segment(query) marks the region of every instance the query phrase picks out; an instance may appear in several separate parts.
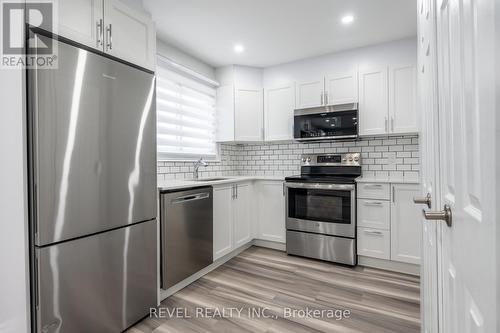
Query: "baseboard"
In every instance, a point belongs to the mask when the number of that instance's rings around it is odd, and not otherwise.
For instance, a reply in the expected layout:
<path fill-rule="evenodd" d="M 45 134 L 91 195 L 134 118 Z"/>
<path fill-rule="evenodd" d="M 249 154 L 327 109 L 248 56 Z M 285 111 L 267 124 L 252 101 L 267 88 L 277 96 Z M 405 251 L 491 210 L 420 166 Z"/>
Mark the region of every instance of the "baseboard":
<path fill-rule="evenodd" d="M 268 248 L 281 251 L 286 251 L 286 244 L 278 242 L 264 240 L 258 239 L 254 239 L 253 241 L 253 245 L 260 247 Z"/>
<path fill-rule="evenodd" d="M 162 301 L 170 296 L 175 293 L 186 287 L 197 280 L 220 266 L 231 259 L 239 254 L 253 245 L 253 242 L 250 242 L 236 249 L 215 261 L 210 265 L 201 270 L 189 277 L 175 285 L 166 290 L 160 289 L 160 300 Z"/>
<path fill-rule="evenodd" d="M 420 276 L 420 265 L 399 262 L 388 260 L 368 257 L 362 256 L 358 256 L 358 265 L 369 267 L 382 269 L 397 272 L 413 275 Z"/>

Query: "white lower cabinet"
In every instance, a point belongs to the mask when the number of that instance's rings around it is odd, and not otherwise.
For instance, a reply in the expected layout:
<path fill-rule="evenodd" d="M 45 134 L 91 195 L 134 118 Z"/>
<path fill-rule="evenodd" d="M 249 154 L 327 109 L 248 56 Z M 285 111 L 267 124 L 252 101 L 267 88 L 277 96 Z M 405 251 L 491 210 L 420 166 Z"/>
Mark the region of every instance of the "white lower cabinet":
<path fill-rule="evenodd" d="M 252 208 L 253 206 L 252 189 L 251 183 L 235 184 L 235 197 L 233 200 L 233 224 L 234 248 L 237 248 L 247 243 L 252 240 Z"/>
<path fill-rule="evenodd" d="M 397 261 L 416 264 L 420 264 L 421 246 L 421 224 L 419 207 L 413 204 L 413 197 L 418 196 L 420 192 L 418 186 L 414 185 L 400 184 L 392 185 L 393 195 L 393 201 L 391 205 L 391 259 Z"/>
<path fill-rule="evenodd" d="M 231 252 L 233 248 L 233 208 L 232 210 L 233 202 L 233 184 L 223 186 L 213 187 L 213 254 L 214 260 L 219 258 Z"/>
<path fill-rule="evenodd" d="M 257 238 L 263 240 L 284 243 L 286 242 L 285 209 L 284 181 L 262 181 L 257 184 L 256 192 L 258 203 L 258 229 Z"/>
<path fill-rule="evenodd" d="M 413 203 L 413 197 L 419 194 L 419 186 L 415 184 L 361 183 L 358 186 L 357 215 L 358 224 L 357 235 L 357 243 L 358 255 L 363 256 L 400 262 L 414 264 L 420 264 L 421 234 L 421 226 L 418 208 Z"/>
<path fill-rule="evenodd" d="M 235 249 L 251 241 L 253 237 L 252 227 L 253 205 L 253 196 L 251 183 L 242 183 L 234 184 L 226 184 L 218 186 L 213 186 L 213 259 L 215 260 L 229 253 Z"/>
<path fill-rule="evenodd" d="M 357 231 L 358 255 L 362 255 L 382 259 L 390 259 L 390 232 L 386 230 L 381 230 L 369 228 L 363 228 L 359 227 Z"/>

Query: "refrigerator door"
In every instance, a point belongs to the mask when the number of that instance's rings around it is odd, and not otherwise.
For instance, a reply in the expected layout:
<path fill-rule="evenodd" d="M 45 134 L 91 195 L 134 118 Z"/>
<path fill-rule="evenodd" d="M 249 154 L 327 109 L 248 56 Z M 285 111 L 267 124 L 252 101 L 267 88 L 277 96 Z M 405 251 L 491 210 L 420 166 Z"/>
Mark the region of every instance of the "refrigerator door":
<path fill-rule="evenodd" d="M 157 222 L 153 220 L 75 240 L 37 249 L 38 284 L 37 313 L 37 332 L 120 332 L 148 314 L 149 308 L 157 306 Z"/>
<path fill-rule="evenodd" d="M 28 71 L 28 103 L 32 117 L 32 155 L 34 163 L 35 243 L 39 246 L 74 238 L 154 218 L 156 214 L 156 140 L 155 83 L 154 75 L 82 49 L 58 41 L 58 69 L 48 70 L 41 69 Z M 42 41 L 49 37 L 39 36 Z"/>

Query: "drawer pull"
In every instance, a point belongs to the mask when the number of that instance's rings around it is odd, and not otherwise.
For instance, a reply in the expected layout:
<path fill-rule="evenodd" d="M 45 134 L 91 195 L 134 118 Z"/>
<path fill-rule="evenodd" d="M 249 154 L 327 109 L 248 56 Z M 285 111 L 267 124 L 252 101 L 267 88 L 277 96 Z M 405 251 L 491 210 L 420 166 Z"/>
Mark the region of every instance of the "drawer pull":
<path fill-rule="evenodd" d="M 379 231 L 367 230 L 363 231 L 367 234 L 374 235 L 381 235 L 379 236 L 383 235 L 383 233 Z"/>
<path fill-rule="evenodd" d="M 377 201 L 366 201 L 365 200 L 364 205 L 369 206 L 380 206 L 384 203 Z"/>
<path fill-rule="evenodd" d="M 368 185 L 363 186 L 366 188 L 382 188 L 382 184 L 370 184 Z"/>

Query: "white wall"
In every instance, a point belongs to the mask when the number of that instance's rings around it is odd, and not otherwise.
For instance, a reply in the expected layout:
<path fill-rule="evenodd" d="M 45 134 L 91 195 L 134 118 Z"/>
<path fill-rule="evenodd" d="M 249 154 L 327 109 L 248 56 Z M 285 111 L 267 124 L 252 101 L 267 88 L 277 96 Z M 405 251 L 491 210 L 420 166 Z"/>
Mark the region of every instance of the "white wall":
<path fill-rule="evenodd" d="M 373 66 L 391 64 L 402 64 L 411 63 L 416 64 L 417 60 L 417 41 L 415 37 L 406 39 L 359 48 L 354 49 L 301 60 L 285 64 L 269 67 L 264 70 L 264 87 L 270 87 L 290 82 L 305 80 L 312 78 L 316 78 L 342 71 L 350 70 L 359 66 L 359 69 L 368 68 Z"/>
<path fill-rule="evenodd" d="M 0 69 L 0 100 L 2 104 L 0 115 L 0 155 L 2 159 L 0 166 L 0 263 L 1 270 L 0 279 L 0 332 L 11 333 L 18 333 L 27 332 L 29 327 L 29 292 L 27 227 L 25 149 L 26 145 L 24 137 L 25 121 L 23 101 L 23 71 L 19 69 Z"/>
<path fill-rule="evenodd" d="M 215 80 L 215 69 L 209 65 L 194 57 L 159 39 L 157 39 L 157 53 L 167 58 L 192 70 L 210 79 Z"/>

